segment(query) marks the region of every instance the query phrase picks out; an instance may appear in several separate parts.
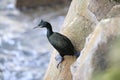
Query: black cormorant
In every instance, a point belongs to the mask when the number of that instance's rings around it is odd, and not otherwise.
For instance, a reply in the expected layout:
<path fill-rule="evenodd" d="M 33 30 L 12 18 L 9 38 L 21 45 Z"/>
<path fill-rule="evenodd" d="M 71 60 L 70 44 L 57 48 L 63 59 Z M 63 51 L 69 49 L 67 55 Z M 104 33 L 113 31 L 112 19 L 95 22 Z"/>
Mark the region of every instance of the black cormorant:
<path fill-rule="evenodd" d="M 59 33 L 55 32 L 53 32 L 51 24 L 49 22 L 41 20 L 41 22 L 37 25 L 39 26 L 33 28 L 38 28 L 38 27 L 43 28 L 47 28 L 47 37 L 52 46 L 58 51 L 61 57 L 57 57 L 55 58 L 58 62 L 57 69 L 59 65 L 61 62 L 62 64 L 63 59 L 64 61 L 64 56 L 66 55 L 70 55 L 78 57 L 80 55 L 75 49 L 70 40 L 65 36 Z"/>

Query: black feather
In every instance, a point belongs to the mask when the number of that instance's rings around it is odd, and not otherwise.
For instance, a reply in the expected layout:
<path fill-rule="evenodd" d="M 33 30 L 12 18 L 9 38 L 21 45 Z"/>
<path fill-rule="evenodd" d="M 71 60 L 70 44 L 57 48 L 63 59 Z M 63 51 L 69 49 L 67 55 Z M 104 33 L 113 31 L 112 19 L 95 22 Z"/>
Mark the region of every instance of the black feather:
<path fill-rule="evenodd" d="M 45 28 L 43 27 L 47 28 L 47 37 L 52 46 L 58 51 L 61 57 L 61 60 L 59 59 L 60 60 L 57 66 L 58 67 L 60 63 L 64 60 L 64 56 L 67 55 L 75 55 L 77 58 L 79 56 L 79 52 L 78 54 L 74 47 L 71 41 L 65 36 L 59 33 L 55 32 L 52 31 L 52 27 L 50 23 L 42 20 L 41 21 L 38 26 L 41 26 L 41 28 Z M 56 60 L 58 60 L 57 58 Z"/>

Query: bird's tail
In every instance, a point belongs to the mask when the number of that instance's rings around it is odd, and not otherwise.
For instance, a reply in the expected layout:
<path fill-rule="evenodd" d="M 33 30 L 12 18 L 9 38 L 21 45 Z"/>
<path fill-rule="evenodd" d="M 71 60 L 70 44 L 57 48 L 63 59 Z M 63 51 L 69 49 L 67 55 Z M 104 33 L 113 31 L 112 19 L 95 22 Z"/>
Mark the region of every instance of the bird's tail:
<path fill-rule="evenodd" d="M 75 51 L 74 54 L 75 57 L 76 55 L 77 59 L 80 55 L 80 51 Z"/>

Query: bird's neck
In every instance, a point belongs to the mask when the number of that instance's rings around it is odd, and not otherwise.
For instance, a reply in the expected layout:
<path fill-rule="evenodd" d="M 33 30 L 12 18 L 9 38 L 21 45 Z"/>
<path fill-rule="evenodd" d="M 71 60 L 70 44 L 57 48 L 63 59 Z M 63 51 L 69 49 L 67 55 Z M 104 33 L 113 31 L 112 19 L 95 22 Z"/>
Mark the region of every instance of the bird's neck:
<path fill-rule="evenodd" d="M 52 27 L 50 25 L 47 29 L 47 37 L 49 37 L 53 34 Z"/>

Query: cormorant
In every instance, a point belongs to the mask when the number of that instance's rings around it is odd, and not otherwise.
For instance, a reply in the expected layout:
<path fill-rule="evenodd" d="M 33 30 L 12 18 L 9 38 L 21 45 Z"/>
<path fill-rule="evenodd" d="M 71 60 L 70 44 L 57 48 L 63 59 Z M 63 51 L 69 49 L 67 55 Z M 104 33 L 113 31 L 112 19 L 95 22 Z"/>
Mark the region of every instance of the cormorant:
<path fill-rule="evenodd" d="M 47 37 L 52 46 L 59 52 L 60 56 L 55 58 L 56 60 L 57 61 L 58 61 L 57 69 L 59 65 L 61 62 L 62 64 L 63 59 L 64 61 L 64 56 L 66 55 L 70 55 L 78 57 L 80 55 L 75 49 L 73 45 L 69 39 L 65 36 L 59 33 L 55 32 L 53 32 L 51 24 L 49 22 L 41 20 L 42 21 L 38 24 L 39 25 L 33 28 L 39 28 L 37 27 L 43 28 L 47 28 Z"/>

